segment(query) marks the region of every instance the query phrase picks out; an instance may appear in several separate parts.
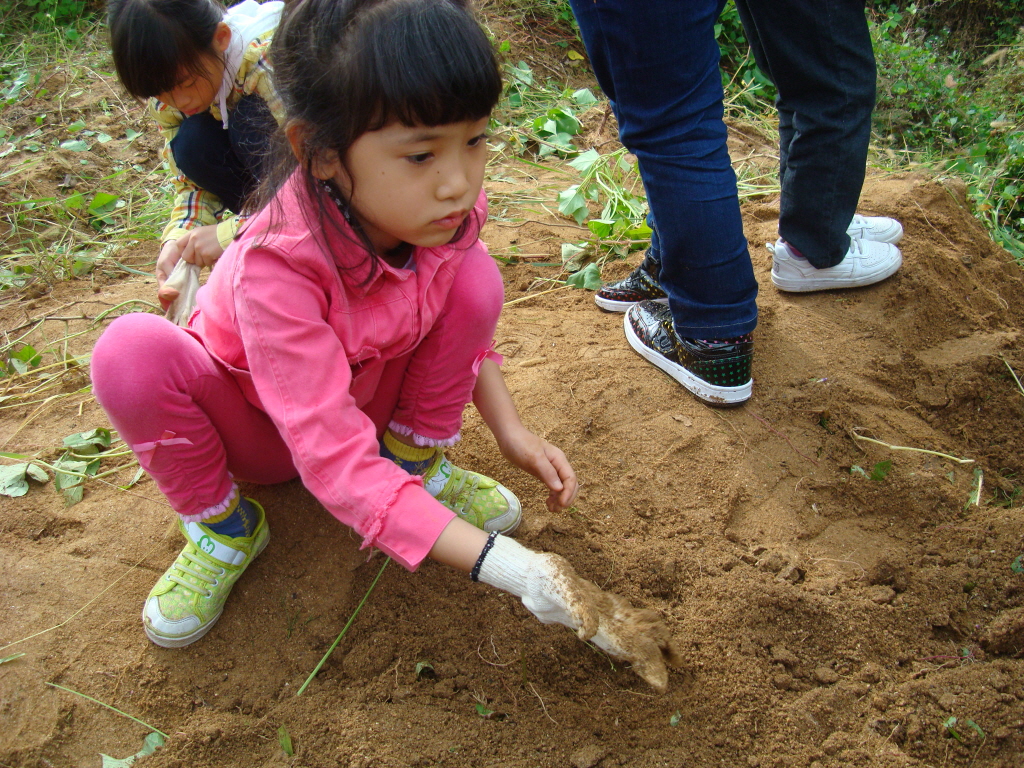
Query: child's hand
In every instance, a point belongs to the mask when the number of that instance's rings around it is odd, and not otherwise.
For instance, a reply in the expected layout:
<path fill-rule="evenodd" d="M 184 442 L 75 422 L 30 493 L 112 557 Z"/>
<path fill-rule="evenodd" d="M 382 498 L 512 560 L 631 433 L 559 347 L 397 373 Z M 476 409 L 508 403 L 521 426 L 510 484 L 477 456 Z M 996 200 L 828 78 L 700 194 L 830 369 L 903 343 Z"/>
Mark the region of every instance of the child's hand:
<path fill-rule="evenodd" d="M 519 596 L 525 607 L 544 624 L 557 623 L 572 628 L 580 639 L 591 642 L 613 657 L 628 661 L 639 675 L 660 692 L 665 692 L 668 684 L 668 666 L 679 666 L 681 659 L 668 628 L 654 610 L 635 608 L 623 597 L 602 590 L 593 583 L 579 576 L 565 558 L 552 553 L 537 553 L 504 536 L 496 536 L 488 553 L 483 556 L 478 575 L 480 581 Z"/>
<path fill-rule="evenodd" d="M 212 267 L 222 254 L 224 249 L 220 244 L 216 225 L 205 225 L 191 230 L 178 242 L 183 242 L 181 256 L 185 261 L 195 264 L 200 267 Z"/>
<path fill-rule="evenodd" d="M 544 482 L 550 490 L 546 505 L 552 513 L 571 505 L 575 501 L 578 491 L 578 483 L 575 473 L 564 454 L 560 449 L 526 429 L 522 428 L 510 432 L 499 443 L 499 447 L 504 457 L 512 464 L 528 472 Z"/>
<path fill-rule="evenodd" d="M 163 309 L 167 309 L 179 295 L 177 288 L 165 285 L 176 264 L 180 261 L 182 246 L 186 238 L 167 241 L 162 247 L 156 263 L 155 271 L 158 287 L 157 295 Z"/>

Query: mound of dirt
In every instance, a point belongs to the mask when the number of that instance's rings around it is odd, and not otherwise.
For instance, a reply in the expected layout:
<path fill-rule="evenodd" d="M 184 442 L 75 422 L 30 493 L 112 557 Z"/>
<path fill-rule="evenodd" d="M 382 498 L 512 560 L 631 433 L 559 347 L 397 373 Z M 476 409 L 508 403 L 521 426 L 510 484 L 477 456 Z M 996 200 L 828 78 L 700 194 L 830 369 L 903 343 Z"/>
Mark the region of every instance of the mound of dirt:
<path fill-rule="evenodd" d="M 569 288 L 538 295 L 532 284 L 556 271 L 526 262 L 503 266 L 509 302 L 496 335 L 508 383 L 527 425 L 564 449 L 584 483 L 578 505 L 561 515 L 547 513 L 540 484 L 505 464 L 473 408 L 452 459 L 498 478 L 522 497 L 526 513 L 520 541 L 568 557 L 580 574 L 665 618 L 683 659 L 663 696 L 564 628 L 539 625 L 514 599 L 430 562 L 414 575 L 390 565 L 342 642 L 301 698 L 296 692 L 334 639 L 382 566 L 297 483 L 245 489 L 268 510 L 272 543 L 238 584 L 217 627 L 199 643 L 174 651 L 148 643 L 138 618 L 144 596 L 181 547 L 170 511 L 148 477 L 126 491 L 132 472 L 91 483 L 82 502 L 67 509 L 51 484 L 0 502 L 0 657 L 26 654 L 0 665 L 0 763 L 9 767 L 96 765 L 100 755 L 137 753 L 147 728 L 47 683 L 85 693 L 168 733 L 168 742 L 144 763 L 152 768 L 233 766 L 474 767 L 833 766 L 1019 766 L 1024 747 L 1024 579 L 1010 567 L 1024 548 L 1019 499 L 1024 395 L 1012 371 L 1024 372 L 1022 272 L 968 213 L 962 189 L 919 174 L 871 176 L 861 212 L 896 216 L 905 224 L 904 266 L 896 276 L 870 289 L 788 296 L 772 288 L 766 243 L 775 239 L 777 200 L 746 204 L 744 218 L 761 289 L 752 401 L 732 411 L 707 408 L 631 351 L 624 341 L 620 316 L 599 312 L 590 293 Z M 25 336 L 39 349 L 75 333 L 67 351 L 85 355 L 100 330 L 91 319 L 128 299 L 152 300 L 154 281 L 121 275 L 58 284 L 49 294 L 0 305 L 7 340 Z M 0 416 L 1 450 L 56 458 L 63 436 L 107 424 L 79 369 L 36 397 L 9 386 Z M 515 245 L 557 262 L 565 223 L 515 206 L 502 168 L 488 187 L 502 202 L 483 235 L 496 253 Z M 605 268 L 605 280 L 625 275 L 640 259 Z M 296 754 L 285 756 L 277 729 L 288 732 Z M 138 254 L 155 258 L 152 242 Z"/>

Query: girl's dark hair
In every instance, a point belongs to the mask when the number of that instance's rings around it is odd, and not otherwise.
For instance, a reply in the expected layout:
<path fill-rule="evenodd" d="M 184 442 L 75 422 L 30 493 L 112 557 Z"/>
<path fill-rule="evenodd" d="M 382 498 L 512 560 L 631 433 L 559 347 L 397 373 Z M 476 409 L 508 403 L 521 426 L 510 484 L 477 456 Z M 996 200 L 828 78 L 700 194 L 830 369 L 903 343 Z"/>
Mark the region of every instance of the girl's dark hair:
<path fill-rule="evenodd" d="M 351 240 L 351 235 L 328 210 L 335 205 L 311 171 L 317 160 L 339 158 L 344 167 L 350 147 L 363 134 L 397 122 L 407 126 L 434 126 L 480 119 L 489 115 L 500 97 L 502 87 L 500 71 L 494 49 L 465 0 L 293 0 L 285 9 L 271 47 L 275 88 L 285 108 L 288 123 L 302 125 L 302 161 L 307 199 L 303 206 L 311 231 L 321 234 L 326 227 Z M 267 175 L 251 207 L 266 205 L 300 163 L 286 143 L 279 136 L 275 169 Z M 352 230 L 370 256 L 364 282 L 370 281 L 379 265 L 370 241 L 354 221 Z M 473 226 L 478 232 L 483 222 L 466 221 L 452 240 L 461 240 Z M 330 238 L 322 235 L 323 246 L 334 256 Z"/>
<path fill-rule="evenodd" d="M 216 54 L 212 45 L 217 26 L 223 19 L 225 8 L 218 0 L 108 0 L 107 13 L 114 64 L 120 80 L 129 93 L 141 100 L 170 91 L 181 81 L 183 73 L 196 77 L 207 77 L 204 57 Z"/>

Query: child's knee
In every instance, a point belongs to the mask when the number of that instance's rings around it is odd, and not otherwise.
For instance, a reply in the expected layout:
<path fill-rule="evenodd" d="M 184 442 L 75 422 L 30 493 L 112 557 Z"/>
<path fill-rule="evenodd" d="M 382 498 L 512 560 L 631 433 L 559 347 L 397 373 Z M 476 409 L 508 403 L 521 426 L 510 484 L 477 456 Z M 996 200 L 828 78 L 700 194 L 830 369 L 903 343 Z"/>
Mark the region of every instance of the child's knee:
<path fill-rule="evenodd" d="M 107 403 L 125 394 L 126 390 L 151 388 L 153 376 L 159 376 L 164 369 L 164 365 L 174 354 L 174 348 L 180 345 L 179 335 L 182 331 L 164 318 L 152 314 L 134 313 L 116 318 L 101 336 L 94 346 L 91 361 L 91 373 L 94 393 L 100 404 L 107 408 Z"/>
<path fill-rule="evenodd" d="M 471 318 L 473 323 L 483 326 L 496 326 L 504 300 L 504 284 L 500 273 L 494 261 L 484 249 L 472 248 L 466 255 L 453 282 L 449 295 L 449 304 L 466 317 Z"/>

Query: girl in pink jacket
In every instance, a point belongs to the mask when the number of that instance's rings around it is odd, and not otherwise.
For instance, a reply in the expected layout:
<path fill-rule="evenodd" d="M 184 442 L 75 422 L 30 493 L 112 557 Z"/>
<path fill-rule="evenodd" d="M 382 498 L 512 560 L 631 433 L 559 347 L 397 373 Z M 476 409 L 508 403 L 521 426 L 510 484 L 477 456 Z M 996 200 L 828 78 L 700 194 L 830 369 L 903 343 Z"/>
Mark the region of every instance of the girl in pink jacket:
<path fill-rule="evenodd" d="M 215 623 L 236 580 L 270 540 L 266 517 L 258 502 L 240 496 L 235 480 L 272 484 L 297 477 L 335 517 L 411 571 L 427 556 L 470 573 L 472 578 L 513 593 L 544 623 L 562 623 L 617 657 L 632 661 L 638 673 L 661 690 L 667 685 L 666 663 L 675 660 L 667 630 L 657 617 L 581 579 L 560 556 L 533 552 L 508 537 L 522 516 L 518 498 L 494 480 L 450 464 L 443 451 L 458 440 L 464 406 L 473 401 L 507 459 L 546 483 L 552 512 L 571 505 L 578 482 L 562 451 L 523 427 L 490 347 L 504 296 L 500 273 L 477 236 L 487 217 L 483 183 L 488 118 L 502 91 L 494 49 L 463 0 L 298 0 L 288 4 L 271 48 L 276 88 L 287 112 L 283 166 L 266 181 L 266 202 L 216 264 L 187 329 L 148 313 L 121 317 L 98 340 L 92 362 L 94 389 L 110 420 L 177 512 L 187 546 L 149 594 L 142 614 L 146 635 L 162 647 L 182 647 L 202 637 Z"/>

